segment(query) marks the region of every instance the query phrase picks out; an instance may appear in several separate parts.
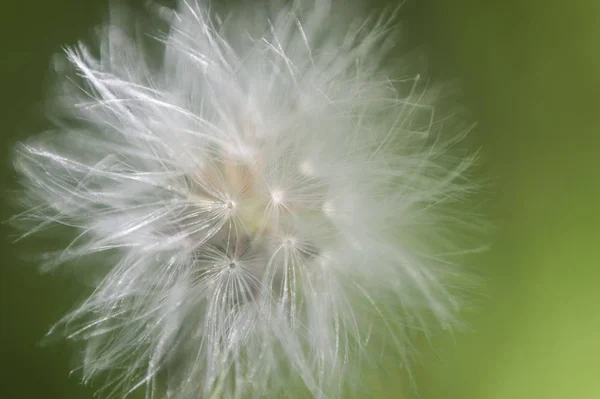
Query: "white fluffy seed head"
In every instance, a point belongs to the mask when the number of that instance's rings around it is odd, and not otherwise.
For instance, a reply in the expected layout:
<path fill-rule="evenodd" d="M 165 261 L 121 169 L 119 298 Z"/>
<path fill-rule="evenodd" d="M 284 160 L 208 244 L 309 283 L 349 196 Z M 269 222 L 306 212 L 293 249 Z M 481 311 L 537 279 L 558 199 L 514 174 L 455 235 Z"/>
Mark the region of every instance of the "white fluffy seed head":
<path fill-rule="evenodd" d="M 456 272 L 438 252 L 448 241 L 447 224 L 461 218 L 435 210 L 467 192 L 463 173 L 472 160 L 453 156 L 448 150 L 463 135 L 439 130 L 432 105 L 436 93 L 416 77 L 392 81 L 382 66 L 390 45 L 391 20 L 383 18 L 345 24 L 333 19 L 328 1 L 300 1 L 274 9 L 252 7 L 220 18 L 203 5 L 181 0 L 177 11 L 150 4 L 168 25 L 168 32 L 136 32 L 125 9 L 113 4 L 110 22 L 99 31 L 100 54 L 82 44 L 65 51 L 73 70 L 65 70 L 54 102 L 63 108 L 53 115 L 58 131 L 20 144 L 14 164 L 22 176 L 30 208 L 17 219 L 37 222 L 35 230 L 58 223 L 75 228 L 79 234 L 66 249 L 52 258 L 52 265 L 89 255 L 100 264 L 115 260 L 90 297 L 58 324 L 71 337 L 86 341 L 83 369 L 85 380 L 107 373 L 110 377 L 105 392 L 120 397 L 144 387 L 150 397 L 186 398 L 293 396 L 289 382 L 299 382 L 314 398 L 336 397 L 369 358 L 387 351 L 408 363 L 410 330 L 430 328 L 432 320 L 453 325 L 457 302 L 447 281 Z M 164 49 L 158 62 L 147 41 L 148 34 Z"/>

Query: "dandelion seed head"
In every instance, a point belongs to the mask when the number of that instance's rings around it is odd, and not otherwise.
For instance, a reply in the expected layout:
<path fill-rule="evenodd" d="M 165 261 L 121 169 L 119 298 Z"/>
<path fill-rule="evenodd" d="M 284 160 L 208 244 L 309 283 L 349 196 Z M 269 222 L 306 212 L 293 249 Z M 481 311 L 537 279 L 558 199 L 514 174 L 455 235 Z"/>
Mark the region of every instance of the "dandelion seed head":
<path fill-rule="evenodd" d="M 240 398 L 291 395 L 289 381 L 295 381 L 314 398 L 336 398 L 358 373 L 362 363 L 384 350 L 395 354 L 403 365 L 408 365 L 411 330 L 428 330 L 434 321 L 444 328 L 456 324 L 457 300 L 447 279 L 458 272 L 439 252 L 452 239 L 445 226 L 461 217 L 442 212 L 443 204 L 462 199 L 470 187 L 463 174 L 474 159 L 452 155 L 451 148 L 463 135 L 441 129 L 433 112 L 436 93 L 417 76 L 392 81 L 383 63 L 393 41 L 393 17 L 370 18 L 358 24 L 334 18 L 329 2 L 297 1 L 290 5 L 245 9 L 219 17 L 205 3 L 180 0 L 175 11 L 151 2 L 149 8 L 168 25 L 167 31 L 139 35 L 124 5 L 112 4 L 110 21 L 98 31 L 100 54 L 83 43 L 65 50 L 53 104 L 56 131 L 19 144 L 14 165 L 22 176 L 28 209 L 15 219 L 36 225 L 25 236 L 56 224 L 73 228 L 77 235 L 67 248 L 50 258 L 49 267 L 84 258 L 109 267 L 89 298 L 57 324 L 56 330 L 85 343 L 82 369 L 85 382 L 106 375 L 105 396 L 123 397 L 144 388 L 149 398 L 184 399 L 202 397 Z M 145 41 L 150 38 L 163 49 L 159 63 Z"/>

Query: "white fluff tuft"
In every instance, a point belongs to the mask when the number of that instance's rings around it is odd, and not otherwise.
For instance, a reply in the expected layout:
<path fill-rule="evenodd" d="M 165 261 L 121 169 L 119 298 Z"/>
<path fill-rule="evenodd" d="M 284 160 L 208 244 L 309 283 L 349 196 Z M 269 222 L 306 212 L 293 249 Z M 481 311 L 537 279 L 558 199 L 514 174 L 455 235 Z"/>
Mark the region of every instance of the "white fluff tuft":
<path fill-rule="evenodd" d="M 464 135 L 443 133 L 432 106 L 438 94 L 416 77 L 393 81 L 383 62 L 395 40 L 390 17 L 344 24 L 332 15 L 328 1 L 302 1 L 286 6 L 245 9 L 221 19 L 206 6 L 181 0 L 176 11 L 150 3 L 150 8 L 169 26 L 167 34 L 149 37 L 128 9 L 113 5 L 110 22 L 98 32 L 100 53 L 80 44 L 66 50 L 67 67 L 54 103 L 56 131 L 20 144 L 14 165 L 23 177 L 29 209 L 17 218 L 37 223 L 28 234 L 56 224 L 77 228 L 78 234 L 71 244 L 50 260 L 50 266 L 91 256 L 93 273 L 108 266 L 90 297 L 58 324 L 69 337 L 86 341 L 83 363 L 84 380 L 108 375 L 107 394 L 121 397 L 145 387 L 147 397 L 192 398 L 228 398 L 293 396 L 299 382 L 313 398 L 333 398 L 356 379 L 361 365 L 375 366 L 381 353 L 391 353 L 409 364 L 411 331 L 429 329 L 434 321 L 444 326 L 454 325 L 458 303 L 451 288 L 456 269 L 440 256 L 452 236 L 449 223 L 460 222 L 461 215 L 442 212 L 444 204 L 462 198 L 469 188 L 463 173 L 473 159 L 453 155 L 447 150 Z M 152 40 L 161 47 L 161 59 L 153 59 Z"/>

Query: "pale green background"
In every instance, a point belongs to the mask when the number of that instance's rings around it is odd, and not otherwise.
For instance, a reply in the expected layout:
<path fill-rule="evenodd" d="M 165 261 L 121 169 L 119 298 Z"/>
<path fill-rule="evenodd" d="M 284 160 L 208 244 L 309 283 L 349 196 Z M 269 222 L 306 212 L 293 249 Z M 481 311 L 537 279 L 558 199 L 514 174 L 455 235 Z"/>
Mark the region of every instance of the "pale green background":
<path fill-rule="evenodd" d="M 600 214 L 600 2 L 589 0 L 506 1 L 490 0 L 408 0 L 402 16 L 407 20 L 407 34 L 428 52 L 433 79 L 458 78 L 464 88 L 465 100 L 479 124 L 467 143 L 474 148 L 484 148 L 478 174 L 491 182 L 478 199 L 496 228 L 488 239 L 493 245 L 489 252 L 472 260 L 488 281 L 484 299 L 480 299 L 478 312 L 466 316 L 474 331 L 433 340 L 434 351 L 424 352 L 423 366 L 418 369 L 417 380 L 422 399 L 509 399 L 600 398 L 600 275 L 598 265 Z M 8 225 L 2 225 L 0 245 L 0 399 L 89 399 L 94 391 L 80 386 L 76 375 L 68 377 L 74 355 L 61 344 L 41 348 L 38 344 L 50 324 L 78 298 L 77 286 L 63 275 L 39 276 L 34 267 L 21 259 L 24 253 L 36 251 L 36 247 L 10 244 Z M 0 116 L 2 160 L 0 174 L 3 196 L 10 200 L 6 190 L 14 185 L 9 151 L 16 140 L 43 126 L 40 111 L 51 54 L 85 34 L 102 17 L 106 4 L 87 0 L 3 0 L 0 6 Z M 374 397 L 399 397 L 398 379 L 392 377 L 402 370 L 388 370 L 385 385 L 373 390 Z M 5 221 L 13 211 L 3 205 L 0 218 Z"/>

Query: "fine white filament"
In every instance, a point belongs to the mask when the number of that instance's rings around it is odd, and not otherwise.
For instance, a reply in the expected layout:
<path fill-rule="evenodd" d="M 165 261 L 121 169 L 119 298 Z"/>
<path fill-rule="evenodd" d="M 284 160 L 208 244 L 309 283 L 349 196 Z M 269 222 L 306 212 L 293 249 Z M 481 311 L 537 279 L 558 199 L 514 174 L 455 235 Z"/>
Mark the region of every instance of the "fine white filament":
<path fill-rule="evenodd" d="M 27 210 L 16 219 L 34 224 L 25 235 L 56 225 L 68 226 L 78 233 L 68 246 L 48 259 L 48 267 L 85 258 L 93 260 L 83 273 L 102 274 L 89 297 L 56 325 L 70 338 L 85 341 L 82 369 L 85 380 L 105 376 L 105 394 L 121 398 L 141 388 L 148 398 L 229 398 L 302 396 L 333 398 L 356 385 L 360 366 L 376 367 L 381 354 L 394 353 L 401 362 L 410 363 L 410 331 L 427 331 L 435 322 L 443 326 L 454 325 L 458 304 L 453 287 L 457 269 L 440 255 L 452 243 L 452 223 L 460 224 L 462 216 L 443 211 L 445 205 L 463 197 L 470 187 L 463 173 L 473 158 L 454 155 L 451 148 L 466 132 L 448 133 L 432 108 L 440 93 L 415 76 L 394 79 L 399 66 L 384 63 L 397 39 L 390 14 L 380 18 L 345 21 L 328 1 L 272 2 L 222 14 L 192 0 L 180 0 L 176 11 L 153 3 L 148 5 L 165 29 L 156 29 L 122 5 L 112 4 L 110 21 L 98 30 L 99 49 L 81 44 L 67 49 L 57 64 L 60 86 L 52 98 L 54 131 L 19 144 L 14 162 L 25 186 Z"/>

